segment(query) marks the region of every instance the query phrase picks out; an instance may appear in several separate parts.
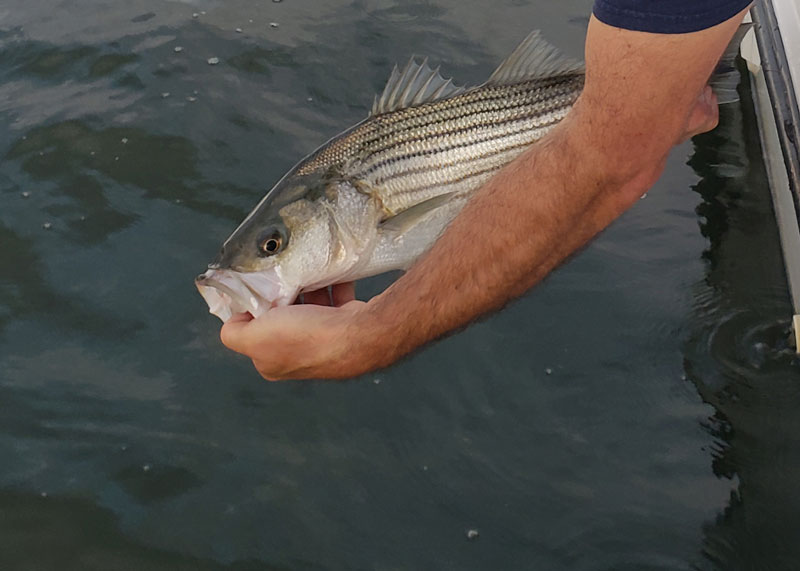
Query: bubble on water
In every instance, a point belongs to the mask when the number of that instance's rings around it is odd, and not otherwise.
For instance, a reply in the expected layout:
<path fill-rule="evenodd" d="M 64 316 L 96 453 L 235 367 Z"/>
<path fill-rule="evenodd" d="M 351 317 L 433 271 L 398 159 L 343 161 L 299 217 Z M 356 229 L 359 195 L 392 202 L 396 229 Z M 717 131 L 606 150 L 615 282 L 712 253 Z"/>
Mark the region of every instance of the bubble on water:
<path fill-rule="evenodd" d="M 121 141 L 122 144 L 126 144 L 128 143 L 128 139 L 126 138 L 122 138 Z"/>
<path fill-rule="evenodd" d="M 40 493 L 40 495 L 42 498 L 46 498 L 48 497 L 48 493 L 43 491 L 43 492 Z"/>
<path fill-rule="evenodd" d="M 50 230 L 52 227 L 52 223 L 48 222 L 44 222 L 42 226 L 44 230 Z"/>
<path fill-rule="evenodd" d="M 466 531 L 466 535 L 467 539 L 471 541 L 476 540 L 479 536 L 479 531 L 476 529 L 470 529 Z"/>
<path fill-rule="evenodd" d="M 179 53 L 182 52 L 184 48 L 181 46 L 175 46 L 173 49 L 173 50 L 175 53 Z"/>
<path fill-rule="evenodd" d="M 282 0 L 271 0 L 275 3 L 279 3 L 283 1 Z"/>
<path fill-rule="evenodd" d="M 212 57 L 208 59 L 207 62 L 210 65 L 217 65 L 219 62 L 220 61 L 218 57 Z"/>
<path fill-rule="evenodd" d="M 379 378 L 375 378 L 373 381 L 374 385 L 375 383 L 376 385 L 381 383 L 381 379 Z"/>
<path fill-rule="evenodd" d="M 427 465 L 423 465 L 422 468 L 423 471 L 428 471 L 428 469 L 429 469 Z"/>
<path fill-rule="evenodd" d="M 143 473 L 144 472 L 148 472 L 151 470 L 151 466 L 150 464 L 146 464 L 142 466 Z"/>
<path fill-rule="evenodd" d="M 312 97 L 308 97 L 307 100 L 309 102 L 313 102 L 313 98 Z"/>
<path fill-rule="evenodd" d="M 206 11 L 200 11 L 201 16 L 202 15 L 206 15 Z"/>
<path fill-rule="evenodd" d="M 117 161 L 119 161 L 119 156 L 115 156 L 114 160 Z"/>
<path fill-rule="evenodd" d="M 197 98 L 193 96 L 189 96 L 185 99 L 189 102 L 193 102 L 197 101 Z"/>
<path fill-rule="evenodd" d="M 235 30 L 236 33 L 241 33 L 243 32 L 242 28 L 237 27 Z"/>
<path fill-rule="evenodd" d="M 199 17 L 199 14 L 197 13 L 193 13 L 192 16 L 192 18 L 196 18 L 195 19 Z"/>
<path fill-rule="evenodd" d="M 95 156 L 96 154 L 96 152 L 95 151 L 91 151 L 90 154 L 90 156 Z"/>
<path fill-rule="evenodd" d="M 553 373 L 553 369 L 548 367 L 549 368 L 545 368 L 545 371 L 546 375 L 551 375 Z"/>
<path fill-rule="evenodd" d="M 170 96 L 170 92 L 162 92 L 161 95 L 162 98 L 168 98 Z"/>
<path fill-rule="evenodd" d="M 269 24 L 271 28 L 277 28 L 279 27 L 279 23 L 275 22 L 270 22 L 270 24 Z"/>
<path fill-rule="evenodd" d="M 29 196 L 32 194 L 28 191 L 23 191 L 22 193 L 22 197 L 25 198 L 31 197 Z"/>

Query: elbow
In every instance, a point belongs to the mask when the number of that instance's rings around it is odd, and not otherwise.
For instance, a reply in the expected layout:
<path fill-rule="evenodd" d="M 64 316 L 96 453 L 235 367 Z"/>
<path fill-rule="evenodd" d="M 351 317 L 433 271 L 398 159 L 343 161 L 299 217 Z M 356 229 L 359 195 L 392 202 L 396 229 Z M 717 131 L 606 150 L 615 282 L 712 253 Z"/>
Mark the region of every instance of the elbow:
<path fill-rule="evenodd" d="M 631 163 L 618 163 L 612 166 L 613 170 L 606 170 L 604 176 L 607 183 L 610 187 L 619 189 L 620 197 L 632 204 L 650 189 L 657 181 L 665 169 L 668 151 L 660 155 L 642 155 L 638 161 Z"/>
<path fill-rule="evenodd" d="M 672 145 L 665 145 L 660 141 L 647 138 L 632 137 L 618 141 L 617 145 L 610 145 L 605 141 L 582 146 L 591 156 L 589 162 L 594 165 L 592 175 L 599 189 L 613 192 L 624 207 L 632 205 L 656 183 L 663 173 Z"/>
<path fill-rule="evenodd" d="M 659 114 L 620 108 L 614 110 L 590 97 L 582 97 L 577 103 L 569 119 L 573 127 L 563 132 L 574 135 L 572 147 L 584 150 L 597 178 L 605 188 L 618 188 L 631 202 L 638 198 L 654 185 L 664 170 L 667 158 L 673 147 L 695 135 L 715 128 L 719 119 L 717 101 L 710 88 L 706 88 L 695 102 L 688 105 L 679 105 L 663 108 Z"/>
<path fill-rule="evenodd" d="M 596 182 L 598 190 L 602 189 L 604 193 L 610 192 L 615 196 L 621 210 L 625 210 L 641 198 L 657 181 L 664 171 L 670 148 L 655 147 L 647 148 L 642 145 L 632 145 L 626 149 L 608 149 L 598 145 L 591 151 L 594 156 L 591 162 L 595 165 L 593 177 Z"/>

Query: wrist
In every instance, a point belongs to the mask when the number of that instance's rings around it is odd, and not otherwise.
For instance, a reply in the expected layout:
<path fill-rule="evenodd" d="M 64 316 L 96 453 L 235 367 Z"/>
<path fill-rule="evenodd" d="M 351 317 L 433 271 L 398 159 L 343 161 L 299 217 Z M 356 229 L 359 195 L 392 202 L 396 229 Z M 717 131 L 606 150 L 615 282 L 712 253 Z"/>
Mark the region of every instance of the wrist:
<path fill-rule="evenodd" d="M 339 308 L 329 324 L 324 342 L 327 346 L 326 356 L 320 364 L 324 369 L 322 377 L 343 379 L 355 377 L 389 364 L 380 360 L 382 339 L 386 338 L 377 328 L 364 302 L 352 301 Z"/>
<path fill-rule="evenodd" d="M 344 323 L 343 330 L 337 340 L 341 351 L 341 361 L 350 372 L 349 377 L 367 373 L 388 366 L 401 356 L 398 352 L 396 330 L 378 307 L 377 302 L 380 295 L 366 303 L 358 302 L 353 304 L 351 316 Z"/>

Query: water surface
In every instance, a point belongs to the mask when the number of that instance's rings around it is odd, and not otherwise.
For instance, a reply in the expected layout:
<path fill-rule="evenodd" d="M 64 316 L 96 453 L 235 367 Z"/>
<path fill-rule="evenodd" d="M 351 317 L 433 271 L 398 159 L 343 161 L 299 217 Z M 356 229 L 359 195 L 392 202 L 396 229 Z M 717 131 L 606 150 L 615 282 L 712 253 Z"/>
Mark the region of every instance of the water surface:
<path fill-rule="evenodd" d="M 364 117 L 394 63 L 424 54 L 463 84 L 480 83 L 530 29 L 539 28 L 566 53 L 580 57 L 591 2 L 502 1 L 491 6 L 476 1 L 174 2 L 150 0 L 37 3 L 7 0 L 0 13 L 0 569 L 30 569 L 394 569 L 704 570 L 793 569 L 798 558 L 800 438 L 800 373 L 786 344 L 790 306 L 747 87 L 740 106 L 724 109 L 720 129 L 675 149 L 663 177 L 639 204 L 533 292 L 506 310 L 382 372 L 349 382 L 268 383 L 218 342 L 218 325 L 191 284 L 227 235 L 281 174 L 318 144 Z M 380 290 L 390 279 L 382 276 L 359 284 L 362 298 Z"/>

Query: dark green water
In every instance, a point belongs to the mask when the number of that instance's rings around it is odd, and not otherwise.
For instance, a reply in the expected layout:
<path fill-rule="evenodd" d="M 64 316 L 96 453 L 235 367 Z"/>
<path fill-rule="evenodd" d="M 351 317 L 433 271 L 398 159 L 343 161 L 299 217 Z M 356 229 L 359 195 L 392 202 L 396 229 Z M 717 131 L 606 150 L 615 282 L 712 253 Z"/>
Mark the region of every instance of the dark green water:
<path fill-rule="evenodd" d="M 457 1 L 195 2 L 78 0 L 56 3 L 5 0 L 0 11 L 0 570 L 542 569 L 547 570 L 788 570 L 800 567 L 800 371 L 786 345 L 790 308 L 755 126 L 745 88 L 743 105 L 724 110 L 720 129 L 675 150 L 663 177 L 645 199 L 547 282 L 507 310 L 381 373 L 346 383 L 265 383 L 244 360 L 221 348 L 217 322 L 191 284 L 231 230 L 284 171 L 319 143 L 363 117 L 394 63 L 425 53 L 463 83 L 479 83 L 530 29 L 537 28 L 571 55 L 580 55 L 591 2 Z M 388 282 L 381 277 L 360 284 L 365 297 Z"/>

